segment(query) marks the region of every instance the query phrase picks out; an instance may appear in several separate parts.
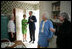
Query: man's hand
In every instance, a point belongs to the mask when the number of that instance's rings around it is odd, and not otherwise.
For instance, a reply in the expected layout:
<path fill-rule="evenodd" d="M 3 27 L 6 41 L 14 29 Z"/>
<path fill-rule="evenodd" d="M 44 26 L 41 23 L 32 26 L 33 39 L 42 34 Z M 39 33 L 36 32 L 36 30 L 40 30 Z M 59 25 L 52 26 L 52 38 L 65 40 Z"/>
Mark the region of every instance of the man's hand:
<path fill-rule="evenodd" d="M 30 19 L 31 22 L 34 22 L 32 21 L 34 20 Z"/>

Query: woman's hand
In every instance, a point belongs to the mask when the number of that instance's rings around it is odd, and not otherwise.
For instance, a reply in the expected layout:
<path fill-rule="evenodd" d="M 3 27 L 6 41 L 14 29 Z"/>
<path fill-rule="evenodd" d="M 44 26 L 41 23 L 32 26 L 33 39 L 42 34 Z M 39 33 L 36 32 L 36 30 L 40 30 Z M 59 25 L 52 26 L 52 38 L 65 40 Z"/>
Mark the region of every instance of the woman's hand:
<path fill-rule="evenodd" d="M 12 39 L 14 36 L 15 35 L 12 35 Z"/>
<path fill-rule="evenodd" d="M 50 39 L 47 40 L 50 41 Z"/>
<path fill-rule="evenodd" d="M 56 30 L 57 29 L 51 28 L 50 27 L 50 31 L 55 32 Z"/>
<path fill-rule="evenodd" d="M 25 22 L 25 24 L 28 24 L 28 22 Z"/>
<path fill-rule="evenodd" d="M 24 28 L 27 29 L 27 27 Z"/>
<path fill-rule="evenodd" d="M 13 39 L 14 36 L 12 32 L 11 31 L 11 36 Z"/>

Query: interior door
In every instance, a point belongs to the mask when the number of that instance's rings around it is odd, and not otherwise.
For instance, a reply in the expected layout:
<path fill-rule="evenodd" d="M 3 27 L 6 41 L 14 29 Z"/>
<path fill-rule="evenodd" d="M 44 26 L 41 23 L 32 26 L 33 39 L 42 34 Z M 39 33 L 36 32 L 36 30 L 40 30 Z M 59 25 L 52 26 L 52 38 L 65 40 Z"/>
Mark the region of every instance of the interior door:
<path fill-rule="evenodd" d="M 8 24 L 9 20 L 8 16 L 2 15 L 1 16 L 1 39 L 9 39 L 8 32 Z"/>

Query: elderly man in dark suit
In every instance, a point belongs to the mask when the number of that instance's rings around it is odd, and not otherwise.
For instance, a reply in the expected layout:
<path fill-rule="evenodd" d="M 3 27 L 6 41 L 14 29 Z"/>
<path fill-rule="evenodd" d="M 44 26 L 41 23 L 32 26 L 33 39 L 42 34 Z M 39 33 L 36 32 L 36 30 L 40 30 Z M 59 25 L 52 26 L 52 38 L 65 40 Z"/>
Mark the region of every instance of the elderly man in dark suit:
<path fill-rule="evenodd" d="M 35 38 L 35 31 L 36 27 L 35 26 L 35 22 L 37 22 L 36 17 L 31 14 L 34 12 L 30 11 L 29 13 L 30 17 L 28 19 L 29 29 L 30 33 L 30 37 L 31 41 L 30 39 L 29 44 L 32 40 L 33 42 L 34 44 Z"/>

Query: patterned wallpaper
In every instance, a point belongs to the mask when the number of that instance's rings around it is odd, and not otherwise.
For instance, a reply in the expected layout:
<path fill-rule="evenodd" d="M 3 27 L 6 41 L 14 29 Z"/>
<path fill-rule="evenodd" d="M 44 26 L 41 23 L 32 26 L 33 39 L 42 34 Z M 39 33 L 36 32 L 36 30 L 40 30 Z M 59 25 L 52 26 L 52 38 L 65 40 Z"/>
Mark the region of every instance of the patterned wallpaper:
<path fill-rule="evenodd" d="M 13 8 L 18 8 L 26 10 L 24 9 L 33 10 L 39 9 L 39 5 L 38 4 L 34 5 L 36 4 L 30 4 L 21 2 L 13 1 L 1 1 L 1 14 L 10 14 L 8 15 L 12 14 Z"/>

